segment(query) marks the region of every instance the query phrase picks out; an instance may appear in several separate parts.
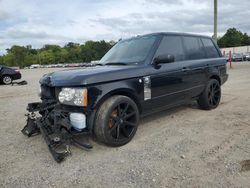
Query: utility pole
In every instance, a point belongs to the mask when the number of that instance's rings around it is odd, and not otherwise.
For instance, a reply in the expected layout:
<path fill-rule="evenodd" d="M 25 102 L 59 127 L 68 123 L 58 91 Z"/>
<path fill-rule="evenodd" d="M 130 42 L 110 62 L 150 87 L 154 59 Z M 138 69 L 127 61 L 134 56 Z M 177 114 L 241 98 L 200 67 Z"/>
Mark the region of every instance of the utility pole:
<path fill-rule="evenodd" d="M 216 42 L 217 40 L 217 26 L 218 14 L 217 10 L 218 12 L 217 5 L 217 0 L 214 0 L 214 33 L 213 37 Z"/>

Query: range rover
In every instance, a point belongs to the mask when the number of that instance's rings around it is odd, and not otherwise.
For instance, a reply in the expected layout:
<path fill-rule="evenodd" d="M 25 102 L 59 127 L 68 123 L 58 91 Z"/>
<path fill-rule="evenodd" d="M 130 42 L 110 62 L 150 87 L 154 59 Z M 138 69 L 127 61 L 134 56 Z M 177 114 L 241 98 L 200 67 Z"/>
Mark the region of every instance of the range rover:
<path fill-rule="evenodd" d="M 210 110 L 215 108 L 219 105 L 221 97 L 221 85 L 225 83 L 228 77 L 226 70 L 226 60 L 222 55 L 217 45 L 210 37 L 198 35 L 178 33 L 153 33 L 120 41 L 110 49 L 99 62 L 96 66 L 55 72 L 44 75 L 40 80 L 41 90 L 41 102 L 27 104 L 30 113 L 28 116 L 27 124 L 22 131 L 26 135 L 30 136 L 40 132 L 43 134 L 52 154 L 56 161 L 60 162 L 65 156 L 65 152 L 61 152 L 57 151 L 58 145 L 67 145 L 73 141 L 79 145 L 88 148 L 92 147 L 87 144 L 81 144 L 75 139 L 75 135 L 82 135 L 89 134 L 93 135 L 101 142 L 111 146 L 121 146 L 128 143 L 135 135 L 141 117 L 157 111 L 184 104 L 192 100 L 196 100 L 201 109 Z M 39 118 L 34 114 L 37 110 L 40 114 Z"/>

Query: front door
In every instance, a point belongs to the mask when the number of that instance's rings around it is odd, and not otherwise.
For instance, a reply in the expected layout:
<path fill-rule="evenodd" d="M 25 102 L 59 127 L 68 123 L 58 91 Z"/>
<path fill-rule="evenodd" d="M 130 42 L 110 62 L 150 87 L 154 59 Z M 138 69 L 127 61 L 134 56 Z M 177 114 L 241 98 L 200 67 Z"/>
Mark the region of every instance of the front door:
<path fill-rule="evenodd" d="M 188 76 L 187 71 L 183 62 L 185 58 L 183 45 L 181 36 L 169 35 L 168 36 L 164 36 L 155 55 L 155 57 L 162 55 L 170 54 L 175 56 L 175 62 L 165 64 L 161 64 L 159 70 L 152 67 L 153 71 L 152 75 L 150 76 L 151 80 L 151 106 L 154 108 L 162 107 L 179 103 L 185 99 L 182 93 L 188 86 L 187 79 L 188 81 Z"/>
<path fill-rule="evenodd" d="M 151 104 L 154 108 L 177 104 L 185 100 L 186 96 L 182 94 L 188 86 L 186 83 L 187 79 L 188 81 L 188 76 L 185 71 L 182 70 L 182 63 L 178 62 L 174 62 L 174 63 L 165 64 L 160 68 L 163 70 L 158 70 L 159 72 L 158 73 L 151 76 Z"/>

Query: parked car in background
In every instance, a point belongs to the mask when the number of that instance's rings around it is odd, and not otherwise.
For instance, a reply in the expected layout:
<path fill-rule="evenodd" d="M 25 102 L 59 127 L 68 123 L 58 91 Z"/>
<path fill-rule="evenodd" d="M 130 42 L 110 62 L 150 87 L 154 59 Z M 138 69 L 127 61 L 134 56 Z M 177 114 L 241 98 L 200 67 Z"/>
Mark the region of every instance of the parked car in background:
<path fill-rule="evenodd" d="M 11 84 L 13 80 L 21 79 L 21 74 L 19 70 L 14 69 L 1 65 L 0 66 L 0 83 L 7 84 L 5 85 Z"/>
<path fill-rule="evenodd" d="M 76 64 L 66 64 L 65 67 L 80 67 L 80 64 L 74 63 Z"/>
<path fill-rule="evenodd" d="M 30 66 L 30 69 L 40 68 L 40 65 L 38 64 L 34 64 Z"/>
<path fill-rule="evenodd" d="M 225 57 L 228 62 L 229 60 L 229 53 L 225 54 L 224 58 Z"/>
<path fill-rule="evenodd" d="M 243 54 L 243 57 L 244 61 L 250 61 L 250 52 L 247 52 Z"/>
<path fill-rule="evenodd" d="M 232 61 L 243 61 L 244 59 L 243 58 L 243 54 L 241 53 L 233 53 L 232 56 Z"/>

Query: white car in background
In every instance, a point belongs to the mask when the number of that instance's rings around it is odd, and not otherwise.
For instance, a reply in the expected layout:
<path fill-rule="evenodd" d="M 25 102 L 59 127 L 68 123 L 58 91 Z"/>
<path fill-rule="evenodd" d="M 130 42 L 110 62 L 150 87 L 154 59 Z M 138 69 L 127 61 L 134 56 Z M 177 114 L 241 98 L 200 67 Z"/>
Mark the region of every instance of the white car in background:
<path fill-rule="evenodd" d="M 250 52 L 247 52 L 243 54 L 243 57 L 244 61 L 250 61 Z"/>
<path fill-rule="evenodd" d="M 30 66 L 30 69 L 40 68 L 40 65 L 38 64 L 34 64 Z"/>

